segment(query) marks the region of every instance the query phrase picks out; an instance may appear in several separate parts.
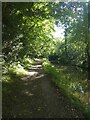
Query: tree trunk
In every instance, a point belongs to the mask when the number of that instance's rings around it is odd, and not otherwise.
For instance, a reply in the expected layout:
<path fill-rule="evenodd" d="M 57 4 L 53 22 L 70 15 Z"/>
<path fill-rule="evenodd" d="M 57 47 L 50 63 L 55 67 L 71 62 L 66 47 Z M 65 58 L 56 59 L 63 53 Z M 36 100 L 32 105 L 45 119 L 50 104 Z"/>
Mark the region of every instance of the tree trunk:
<path fill-rule="evenodd" d="M 67 45 L 68 45 L 67 40 L 67 27 L 65 30 L 65 53 L 66 63 L 68 63 L 68 58 Z"/>

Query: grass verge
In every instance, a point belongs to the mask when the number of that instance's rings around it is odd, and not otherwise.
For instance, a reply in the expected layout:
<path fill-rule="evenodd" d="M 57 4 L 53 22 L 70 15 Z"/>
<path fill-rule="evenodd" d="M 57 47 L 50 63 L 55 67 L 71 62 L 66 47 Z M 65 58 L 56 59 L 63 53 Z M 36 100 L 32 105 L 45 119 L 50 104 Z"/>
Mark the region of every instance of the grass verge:
<path fill-rule="evenodd" d="M 75 80 L 75 75 L 74 78 L 70 78 L 70 76 L 72 73 L 67 74 L 64 70 L 60 70 L 57 68 L 46 59 L 43 59 L 43 67 L 46 73 L 50 75 L 51 75 L 53 81 L 56 85 L 57 86 L 63 90 L 63 91 L 67 96 L 71 102 L 76 108 L 80 110 L 85 117 L 86 119 L 90 119 L 90 114 L 88 100 L 88 96 L 87 85 L 87 81 L 83 81 L 79 80 L 80 81 Z"/>

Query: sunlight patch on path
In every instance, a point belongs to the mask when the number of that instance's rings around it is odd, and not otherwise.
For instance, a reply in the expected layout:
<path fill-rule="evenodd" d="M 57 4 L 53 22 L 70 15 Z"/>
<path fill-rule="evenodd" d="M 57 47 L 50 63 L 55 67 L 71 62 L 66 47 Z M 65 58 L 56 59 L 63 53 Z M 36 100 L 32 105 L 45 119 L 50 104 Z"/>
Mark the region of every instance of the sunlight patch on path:
<path fill-rule="evenodd" d="M 33 72 L 28 72 L 28 75 L 33 76 L 38 74 L 38 72 L 32 71 Z"/>
<path fill-rule="evenodd" d="M 44 77 L 46 75 L 42 74 L 36 77 L 37 79 L 40 78 Z"/>
<path fill-rule="evenodd" d="M 26 74 L 28 75 L 20 79 L 27 81 L 25 80 L 27 80 L 32 77 L 36 77 L 38 74 L 38 72 L 35 71 L 29 72 Z"/>
<path fill-rule="evenodd" d="M 42 65 L 34 65 L 30 68 L 33 69 L 37 69 L 42 68 Z"/>
<path fill-rule="evenodd" d="M 25 81 L 38 79 L 44 77 L 44 73 L 43 75 L 41 71 L 42 71 L 42 65 L 40 64 L 36 64 L 32 66 L 27 73 L 27 75 L 25 77 L 21 78 L 21 79 Z"/>

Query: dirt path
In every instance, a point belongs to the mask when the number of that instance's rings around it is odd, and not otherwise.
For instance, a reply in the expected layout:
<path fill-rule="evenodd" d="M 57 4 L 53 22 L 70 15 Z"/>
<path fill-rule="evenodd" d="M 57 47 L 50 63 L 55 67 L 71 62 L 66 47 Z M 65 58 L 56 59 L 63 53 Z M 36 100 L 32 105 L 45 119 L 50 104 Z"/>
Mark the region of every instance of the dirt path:
<path fill-rule="evenodd" d="M 63 92 L 57 89 L 51 81 L 51 78 L 45 74 L 40 63 L 37 63 L 31 67 L 29 71 L 29 75 L 18 80 L 14 81 L 14 83 L 10 84 L 9 87 L 10 88 L 8 94 L 5 96 L 4 94 L 3 97 L 3 117 L 20 118 L 83 118 L 82 114 L 80 112 L 76 111 L 74 107 L 73 108 L 69 101 L 63 94 Z M 4 98 L 5 98 L 7 99 L 4 100 Z"/>

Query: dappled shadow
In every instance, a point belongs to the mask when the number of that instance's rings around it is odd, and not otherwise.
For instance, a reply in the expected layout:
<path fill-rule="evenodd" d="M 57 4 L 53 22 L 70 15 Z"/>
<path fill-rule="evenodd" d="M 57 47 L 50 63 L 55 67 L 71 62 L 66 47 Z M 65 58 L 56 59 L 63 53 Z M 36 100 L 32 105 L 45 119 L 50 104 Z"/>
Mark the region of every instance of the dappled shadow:
<path fill-rule="evenodd" d="M 45 106 L 44 105 L 42 96 L 42 92 L 40 86 L 40 81 L 43 79 L 39 79 L 44 77 L 44 73 L 41 74 L 42 70 L 40 65 L 33 65 L 29 70 L 28 75 L 21 78 L 17 77 L 13 75 L 10 76 L 13 81 L 14 82 L 8 82 L 10 83 L 4 82 L 3 85 L 3 108 L 2 113 L 3 111 L 3 117 L 28 117 L 26 118 L 35 117 L 42 117 L 47 116 L 46 114 Z M 35 68 L 35 71 L 34 71 L 31 69 Z M 45 112 L 43 112 L 41 111 L 45 111 Z"/>
<path fill-rule="evenodd" d="M 46 75 L 43 70 L 41 65 L 39 63 L 34 65 L 30 68 L 29 69 L 29 74 L 26 76 L 20 78 L 14 75 L 11 75 L 11 79 L 13 79 L 14 80 L 8 83 L 6 82 L 3 83 L 3 104 L 2 114 L 3 112 L 3 118 L 41 118 L 73 118 L 84 117 L 80 114 L 82 113 L 77 112 L 73 106 L 72 108 L 72 106 L 64 95 L 62 90 L 59 91 L 51 81 L 51 77 Z"/>
<path fill-rule="evenodd" d="M 20 78 L 25 81 L 37 80 L 39 78 L 44 77 L 45 74 L 42 68 L 42 65 L 40 64 L 36 65 L 38 64 L 34 65 L 30 68 L 29 69 L 28 75 L 24 77 Z"/>

